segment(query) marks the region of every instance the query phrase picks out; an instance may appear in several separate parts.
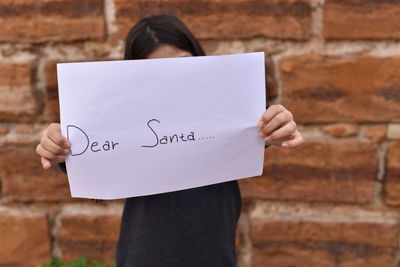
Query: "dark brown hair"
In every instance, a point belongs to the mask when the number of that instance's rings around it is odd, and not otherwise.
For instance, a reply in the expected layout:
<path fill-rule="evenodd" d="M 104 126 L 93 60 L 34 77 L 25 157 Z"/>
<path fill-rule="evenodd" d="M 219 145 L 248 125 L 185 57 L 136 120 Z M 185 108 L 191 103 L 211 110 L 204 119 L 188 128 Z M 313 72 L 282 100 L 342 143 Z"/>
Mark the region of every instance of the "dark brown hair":
<path fill-rule="evenodd" d="M 183 22 L 176 17 L 175 16 L 163 14 L 144 18 L 135 25 L 133 26 L 128 35 L 126 41 L 124 59 L 145 59 L 150 53 L 156 49 L 159 44 L 168 44 L 189 52 L 194 56 L 204 56 L 205 52 L 197 40 Z"/>

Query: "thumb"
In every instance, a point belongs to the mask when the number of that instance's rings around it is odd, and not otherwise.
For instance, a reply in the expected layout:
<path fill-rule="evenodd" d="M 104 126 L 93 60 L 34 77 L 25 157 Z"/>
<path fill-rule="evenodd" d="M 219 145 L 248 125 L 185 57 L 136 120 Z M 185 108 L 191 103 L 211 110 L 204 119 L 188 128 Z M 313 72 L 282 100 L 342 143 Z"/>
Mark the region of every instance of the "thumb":
<path fill-rule="evenodd" d="M 51 166 L 51 162 L 47 159 L 43 157 L 41 157 L 41 162 L 44 169 L 49 169 Z"/>

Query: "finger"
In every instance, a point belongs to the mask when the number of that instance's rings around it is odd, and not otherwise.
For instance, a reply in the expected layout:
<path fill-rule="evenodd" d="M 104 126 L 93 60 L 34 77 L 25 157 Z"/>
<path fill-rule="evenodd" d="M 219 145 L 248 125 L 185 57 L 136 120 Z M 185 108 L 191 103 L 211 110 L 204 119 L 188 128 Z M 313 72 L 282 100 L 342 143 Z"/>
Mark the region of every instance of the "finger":
<path fill-rule="evenodd" d="M 282 143 L 282 147 L 289 148 L 294 148 L 302 144 L 303 142 L 303 138 L 300 132 L 297 131 L 294 138 L 288 141 L 286 141 Z"/>
<path fill-rule="evenodd" d="M 286 137 L 288 137 L 296 131 L 296 126 L 294 122 L 292 121 L 290 121 L 280 128 L 271 133 L 266 139 L 267 143 L 268 142 L 274 141 L 279 139 L 283 139 Z"/>
<path fill-rule="evenodd" d="M 282 144 L 287 141 L 291 141 L 292 139 L 296 138 L 296 136 L 293 132 L 293 134 L 286 136 L 283 138 L 277 139 L 273 141 L 266 141 L 266 144 L 270 145 L 279 146 L 277 147 L 282 147 Z"/>
<path fill-rule="evenodd" d="M 278 113 L 265 127 L 261 128 L 262 135 L 265 135 L 261 137 L 266 137 L 268 136 L 280 127 L 281 127 L 285 124 L 286 124 L 290 121 L 292 121 L 292 116 L 290 112 L 286 111 L 281 111 L 283 112 Z"/>
<path fill-rule="evenodd" d="M 61 155 L 57 155 L 43 148 L 41 144 L 39 144 L 36 149 L 37 154 L 41 155 L 40 156 L 45 158 L 49 160 L 65 160 L 65 156 Z"/>
<path fill-rule="evenodd" d="M 44 169 L 49 169 L 51 166 L 51 162 L 47 159 L 43 157 L 41 157 L 41 162 Z"/>
<path fill-rule="evenodd" d="M 47 138 L 47 136 L 44 136 L 42 139 L 40 144 L 41 144 L 44 149 L 58 155 L 66 155 L 69 153 L 69 149 L 64 148 L 54 143 L 51 139 Z"/>
<path fill-rule="evenodd" d="M 271 119 L 277 115 L 277 114 L 286 110 L 282 105 L 271 105 L 264 113 L 259 120 L 258 124 L 260 128 L 261 127 L 264 127 L 267 123 L 271 121 Z"/>
<path fill-rule="evenodd" d="M 65 148 L 69 148 L 70 146 L 68 139 L 67 139 L 61 135 L 60 127 L 59 124 L 53 123 L 48 127 L 47 133 L 47 137 L 53 141 L 56 144 L 60 146 Z"/>

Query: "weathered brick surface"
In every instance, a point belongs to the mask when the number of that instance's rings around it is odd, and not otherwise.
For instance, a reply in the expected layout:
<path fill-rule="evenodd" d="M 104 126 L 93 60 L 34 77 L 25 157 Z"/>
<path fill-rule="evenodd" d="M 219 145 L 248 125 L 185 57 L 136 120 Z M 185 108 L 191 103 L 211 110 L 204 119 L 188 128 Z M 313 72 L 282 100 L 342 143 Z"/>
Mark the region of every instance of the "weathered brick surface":
<path fill-rule="evenodd" d="M 365 266 L 393 266 L 395 252 L 398 246 L 399 225 L 396 216 L 365 212 L 357 212 L 357 220 L 354 216 L 354 210 L 339 212 L 332 210 L 331 214 L 325 210 L 320 211 L 298 206 L 296 211 L 283 209 L 279 211 L 270 207 L 275 213 L 262 215 L 253 213 L 250 217 L 250 234 L 253 244 L 252 248 L 253 266 L 298 266 L 344 266 L 348 267 Z"/>
<path fill-rule="evenodd" d="M 22 201 L 49 201 L 70 200 L 70 194 L 66 175 L 61 172 L 55 165 L 49 170 L 45 171 L 40 164 L 40 160 L 35 151 L 35 146 L 15 146 L 9 145 L 7 146 L 0 146 L 0 175 L 2 186 L 2 197 L 9 200 Z"/>
<path fill-rule="evenodd" d="M 358 126 L 354 124 L 340 123 L 336 124 L 330 125 L 323 127 L 323 131 L 327 134 L 336 137 L 348 137 L 357 135 L 359 130 Z"/>
<path fill-rule="evenodd" d="M 0 120 L 10 120 L 17 119 L 22 116 L 31 116 L 37 114 L 39 109 L 37 101 L 33 91 L 33 74 L 34 67 L 32 63 L 22 62 L 7 62 L 5 61 L 0 63 Z"/>
<path fill-rule="evenodd" d="M 288 150 L 272 147 L 266 149 L 263 176 L 250 179 L 240 180 L 241 189 L 243 197 L 248 198 L 310 201 L 360 203 L 367 203 L 373 200 L 377 162 L 376 156 L 377 148 L 376 144 L 372 142 L 350 141 L 321 141 L 317 142 L 306 142 L 300 149 Z"/>
<path fill-rule="evenodd" d="M 281 64 L 281 75 L 284 93 L 283 104 L 296 115 L 297 120 L 304 122 L 375 122 L 396 121 L 400 120 L 400 74 L 400 57 L 381 58 L 367 57 L 329 57 L 318 55 L 305 55 L 283 58 Z"/>
<path fill-rule="evenodd" d="M 33 265 L 42 263 L 47 259 L 51 257 L 51 243 L 48 223 L 45 216 L 26 216 L 20 215 L 0 214 L 0 266 L 12 266 Z"/>
<path fill-rule="evenodd" d="M 384 247 L 391 247 L 395 248 L 397 245 L 397 236 L 399 232 L 399 227 L 395 224 L 385 224 L 362 222 L 339 222 L 333 221 L 327 222 L 315 221 L 297 221 L 297 219 L 289 220 L 279 219 L 269 221 L 261 218 L 251 220 L 251 236 L 254 244 L 266 242 L 301 242 L 326 242 L 363 244 L 371 246 Z"/>
<path fill-rule="evenodd" d="M 377 125 L 369 127 L 365 130 L 364 135 L 372 140 L 377 141 L 375 142 L 380 142 L 385 139 L 385 138 L 387 134 L 387 129 L 386 125 Z"/>
<path fill-rule="evenodd" d="M 7 135 L 5 134 L 9 133 L 9 127 L 6 125 L 0 125 L 0 135 Z"/>
<path fill-rule="evenodd" d="M 387 159 L 387 163 L 386 174 L 384 184 L 385 198 L 385 202 L 390 205 L 394 205 L 399 206 L 400 204 L 400 142 L 395 142 L 389 149 Z"/>
<path fill-rule="evenodd" d="M 63 215 L 61 218 L 61 225 L 57 236 L 61 252 L 64 260 L 74 260 L 80 256 L 85 255 L 91 259 L 96 260 L 107 261 L 114 260 L 116 243 L 118 239 L 120 220 L 120 216 L 116 215 Z"/>
<path fill-rule="evenodd" d="M 334 39 L 400 39 L 400 29 L 398 26 L 400 22 L 400 19 L 398 15 L 400 11 L 400 2 L 395 0 L 370 0 L 366 1 L 362 0 L 326 0 L 324 8 L 324 34 L 325 38 Z"/>
<path fill-rule="evenodd" d="M 242 0 L 224 1 L 212 0 L 189 1 L 179 0 L 156 1 L 140 0 L 115 0 L 117 22 L 120 28 L 118 36 L 124 38 L 131 27 L 140 19 L 147 16 L 163 13 L 176 15 L 184 21 L 197 37 L 201 39 L 242 38 L 246 38 L 260 36 L 283 39 L 307 39 L 310 33 L 311 9 L 309 2 L 302 0 L 286 0 L 282 1 L 274 0 L 258 0 L 250 1 Z"/>
<path fill-rule="evenodd" d="M 266 82 L 266 94 L 267 100 L 266 98 L 266 103 L 269 104 L 271 103 L 271 100 L 275 99 L 278 95 L 278 81 L 275 76 L 276 69 L 277 69 L 274 62 L 273 62 L 272 58 L 267 56 L 265 60 L 265 66 L 266 74 L 265 72 Z"/>
<path fill-rule="evenodd" d="M 56 66 L 57 63 L 61 63 L 63 61 L 48 61 L 45 66 L 46 80 L 46 97 L 45 116 L 46 120 L 53 122 L 60 122 L 60 115 L 58 95 L 57 69 Z"/>
<path fill-rule="evenodd" d="M 47 0 L 43 1 L 33 0 L 2 0 L 0 4 L 0 25 L 3 25 L 0 29 L 0 42 L 30 42 L 35 43 L 47 41 L 70 41 L 86 39 L 100 39 L 105 37 L 105 24 L 103 16 L 103 0 Z"/>
<path fill-rule="evenodd" d="M 299 267 L 360 267 L 394 267 L 395 258 L 394 257 L 396 250 L 391 248 L 371 248 L 367 246 L 359 245 L 354 245 L 346 243 L 336 243 L 332 244 L 318 243 L 306 244 L 282 243 L 257 246 L 252 248 L 252 267 L 290 267 L 294 266 Z"/>

